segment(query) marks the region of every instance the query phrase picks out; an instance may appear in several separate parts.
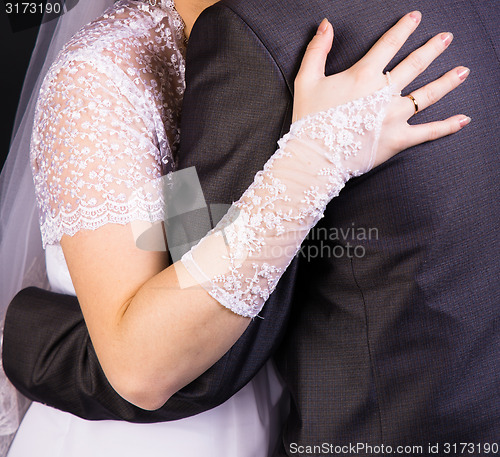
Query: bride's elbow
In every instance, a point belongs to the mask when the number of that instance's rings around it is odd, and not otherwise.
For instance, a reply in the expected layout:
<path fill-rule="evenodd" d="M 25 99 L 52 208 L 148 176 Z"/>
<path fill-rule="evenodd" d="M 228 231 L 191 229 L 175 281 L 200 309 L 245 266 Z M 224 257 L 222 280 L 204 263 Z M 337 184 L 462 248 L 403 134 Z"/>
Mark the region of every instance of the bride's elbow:
<path fill-rule="evenodd" d="M 170 396 L 150 394 L 146 394 L 131 395 L 128 399 L 124 397 L 124 398 L 137 407 L 144 410 L 153 411 L 160 409 L 167 401 L 170 397 Z"/>
<path fill-rule="evenodd" d="M 156 410 L 162 407 L 174 393 L 164 382 L 152 382 L 148 379 L 145 379 L 141 376 L 127 376 L 117 380 L 110 382 L 116 392 L 124 399 L 130 403 L 142 409 L 152 411 Z"/>

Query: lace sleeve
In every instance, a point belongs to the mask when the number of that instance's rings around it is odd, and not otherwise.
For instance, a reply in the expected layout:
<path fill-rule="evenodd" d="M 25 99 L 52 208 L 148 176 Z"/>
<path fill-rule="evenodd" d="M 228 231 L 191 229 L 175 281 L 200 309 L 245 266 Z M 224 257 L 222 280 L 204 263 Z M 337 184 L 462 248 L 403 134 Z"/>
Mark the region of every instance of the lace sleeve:
<path fill-rule="evenodd" d="M 347 180 L 370 170 L 375 162 L 378 139 L 386 108 L 394 93 L 393 86 L 389 85 L 369 96 L 307 117 L 292 124 L 290 132 L 279 143 L 279 148 L 255 177 L 254 181 L 239 200 L 233 204 L 228 212 L 215 228 L 182 257 L 181 261 L 196 281 L 224 306 L 243 316 L 256 317 L 312 227 L 318 222 L 331 199 L 338 195 Z"/>
<path fill-rule="evenodd" d="M 119 87 L 109 73 L 94 62 L 82 61 L 69 61 L 48 75 L 42 87 L 35 116 L 35 125 L 31 146 L 31 161 L 40 216 L 42 238 L 44 246 L 59 242 L 63 234 L 73 235 L 81 229 L 96 229 L 107 223 L 125 224 L 138 219 L 153 222 L 163 219 L 161 195 L 144 189 L 146 184 L 154 182 L 167 171 L 171 157 L 161 157 L 158 141 L 151 126 L 154 121 L 148 117 L 147 110 L 138 111 L 129 99 L 130 93 Z"/>

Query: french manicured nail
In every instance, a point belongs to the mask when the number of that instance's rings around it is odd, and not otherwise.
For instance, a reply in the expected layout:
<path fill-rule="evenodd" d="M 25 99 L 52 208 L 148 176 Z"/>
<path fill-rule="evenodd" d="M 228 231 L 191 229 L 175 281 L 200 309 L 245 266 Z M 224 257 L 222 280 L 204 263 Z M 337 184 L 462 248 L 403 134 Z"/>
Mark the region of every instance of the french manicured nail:
<path fill-rule="evenodd" d="M 461 67 L 457 70 L 458 76 L 462 81 L 466 79 L 468 76 L 470 72 L 470 69 L 466 67 Z"/>
<path fill-rule="evenodd" d="M 453 39 L 453 35 L 451 32 L 441 33 L 441 38 L 446 47 L 447 46 L 451 43 L 451 42 Z"/>
<path fill-rule="evenodd" d="M 418 11 L 414 11 L 410 13 L 410 18 L 411 18 L 418 24 L 420 21 L 422 16 L 420 12 Z"/>
<path fill-rule="evenodd" d="M 460 127 L 464 127 L 465 126 L 471 122 L 471 118 L 467 116 L 465 116 L 459 121 Z"/>
<path fill-rule="evenodd" d="M 324 34 L 327 31 L 329 22 L 328 21 L 325 17 L 321 23 L 317 31 L 317 34 L 320 35 Z"/>

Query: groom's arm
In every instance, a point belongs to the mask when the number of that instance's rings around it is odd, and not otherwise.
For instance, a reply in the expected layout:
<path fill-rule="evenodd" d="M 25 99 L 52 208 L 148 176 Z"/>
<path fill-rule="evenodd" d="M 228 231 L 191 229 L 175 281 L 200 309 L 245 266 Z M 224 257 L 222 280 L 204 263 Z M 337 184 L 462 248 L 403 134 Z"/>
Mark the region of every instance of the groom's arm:
<path fill-rule="evenodd" d="M 5 371 L 16 387 L 31 400 L 39 401 L 88 419 L 121 419 L 137 422 L 151 422 L 173 420 L 199 413 L 225 401 L 248 382 L 271 355 L 279 341 L 287 318 L 292 289 L 287 286 L 296 272 L 293 262 L 261 314 L 264 319 L 256 318 L 241 338 L 223 358 L 195 381 L 177 393 L 159 410 L 152 412 L 139 409 L 121 398 L 108 383 L 96 356 L 76 298 L 31 288 L 21 291 L 10 304 L 5 323 L 3 357 Z M 207 203 L 229 203 L 238 198 L 275 149 L 277 140 L 290 114 L 290 95 L 279 70 L 259 40 L 242 20 L 223 6 L 217 5 L 204 13 L 196 25 L 191 36 L 187 62 L 187 88 L 183 110 L 182 143 L 179 159 L 180 167 L 196 166 Z"/>

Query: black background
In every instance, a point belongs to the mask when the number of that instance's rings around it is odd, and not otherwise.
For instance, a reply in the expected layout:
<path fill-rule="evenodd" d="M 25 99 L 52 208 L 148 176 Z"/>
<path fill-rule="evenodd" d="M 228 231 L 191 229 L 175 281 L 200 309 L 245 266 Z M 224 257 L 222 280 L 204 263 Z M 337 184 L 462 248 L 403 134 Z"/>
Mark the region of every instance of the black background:
<path fill-rule="evenodd" d="M 20 95 L 24 78 L 35 42 L 38 31 L 38 26 L 31 24 L 26 20 L 24 29 L 14 31 L 5 10 L 5 2 L 0 2 L 0 63 L 1 61 L 0 81 L 2 92 L 1 103 L 2 115 L 0 145 L 0 164 L 3 165 L 6 156 L 8 152 L 16 110 Z"/>

